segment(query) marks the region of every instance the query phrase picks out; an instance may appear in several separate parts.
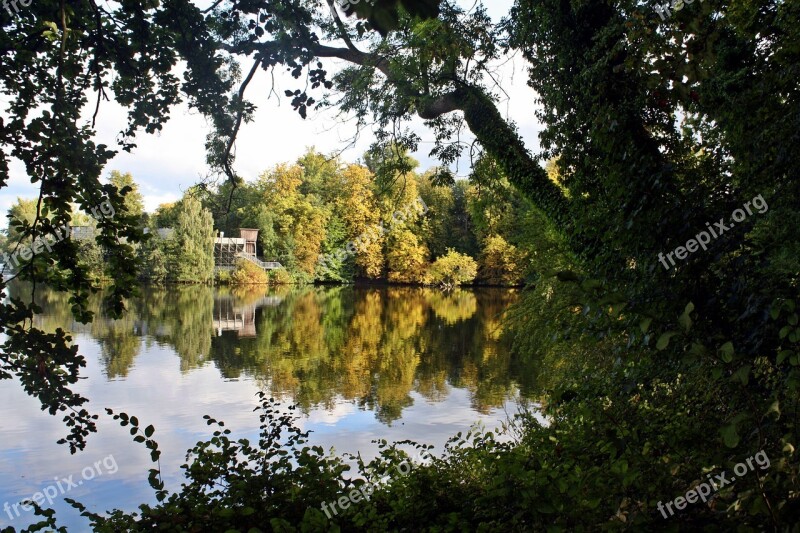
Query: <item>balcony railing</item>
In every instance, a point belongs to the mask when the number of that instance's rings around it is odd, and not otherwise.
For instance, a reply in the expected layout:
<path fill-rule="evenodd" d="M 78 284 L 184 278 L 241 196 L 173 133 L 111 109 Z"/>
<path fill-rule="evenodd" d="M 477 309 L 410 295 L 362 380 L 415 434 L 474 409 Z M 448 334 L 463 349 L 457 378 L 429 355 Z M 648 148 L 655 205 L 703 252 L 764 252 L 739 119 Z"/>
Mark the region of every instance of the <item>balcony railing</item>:
<path fill-rule="evenodd" d="M 247 260 L 255 264 L 265 270 L 270 270 L 282 268 L 282 265 L 278 262 L 267 262 L 263 261 L 257 257 L 255 255 L 243 252 L 241 252 L 236 254 L 236 256 Z"/>

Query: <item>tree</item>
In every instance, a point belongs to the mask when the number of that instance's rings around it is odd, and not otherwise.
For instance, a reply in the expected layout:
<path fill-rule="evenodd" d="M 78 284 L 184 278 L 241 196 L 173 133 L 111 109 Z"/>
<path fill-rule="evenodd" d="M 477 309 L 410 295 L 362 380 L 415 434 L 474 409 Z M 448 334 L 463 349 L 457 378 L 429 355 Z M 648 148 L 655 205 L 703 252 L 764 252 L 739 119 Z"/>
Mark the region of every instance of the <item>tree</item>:
<path fill-rule="evenodd" d="M 154 223 L 156 229 L 167 228 L 174 228 L 177 222 L 177 216 L 181 203 L 180 201 L 175 203 L 165 203 L 158 206 L 153 217 Z"/>
<path fill-rule="evenodd" d="M 27 246 L 31 243 L 31 239 L 24 236 L 25 232 L 24 228 L 33 224 L 37 217 L 37 208 L 35 199 L 25 199 L 18 197 L 16 202 L 9 208 L 7 216 L 8 220 L 7 238 L 3 242 L 4 246 L 2 251 L 10 255 L 21 245 Z M 7 272 L 10 271 L 11 265 L 5 264 L 3 269 Z M 17 262 L 10 258 L 3 263 Z"/>
<path fill-rule="evenodd" d="M 143 280 L 153 284 L 161 284 L 167 281 L 169 276 L 168 261 L 174 252 L 174 247 L 171 237 L 163 238 L 157 233 L 158 223 L 155 217 L 151 217 L 146 221 L 148 232 L 152 237 L 143 242 L 137 251 L 137 254 L 140 259 L 141 269 L 138 276 Z"/>
<path fill-rule="evenodd" d="M 173 263 L 169 271 L 174 272 L 174 279 L 179 282 L 198 283 L 207 283 L 213 279 L 214 267 L 213 251 L 215 234 L 211 213 L 195 198 L 191 194 L 187 194 L 181 202 L 178 208 L 174 230 L 175 254 L 171 259 Z"/>
<path fill-rule="evenodd" d="M 434 185 L 433 180 L 440 169 L 435 168 L 427 171 L 419 178 L 418 185 L 419 195 L 427 207 L 427 211 L 421 233 L 433 257 L 438 257 L 445 254 L 448 248 L 453 248 L 460 252 L 469 255 L 478 255 L 478 246 L 474 226 L 468 208 L 468 199 L 469 181 L 460 179 L 451 185 Z"/>
<path fill-rule="evenodd" d="M 124 205 L 127 213 L 140 218 L 144 213 L 144 206 L 143 199 L 138 186 L 135 182 L 132 175 L 128 173 L 123 174 L 116 170 L 112 170 L 109 178 L 109 182 L 116 187 L 120 194 L 124 196 Z"/>
<path fill-rule="evenodd" d="M 306 195 L 301 192 L 304 174 L 303 168 L 298 165 L 290 165 L 282 164 L 260 175 L 256 184 L 258 203 L 250 208 L 259 210 L 262 224 L 259 228 L 270 240 L 264 243 L 265 253 L 273 255 L 294 274 L 307 281 L 312 281 L 322 244 L 326 235 L 325 227 L 331 213 L 319 203 L 319 199 L 313 194 Z"/>
<path fill-rule="evenodd" d="M 347 241 L 357 240 L 354 262 L 357 269 L 356 275 L 374 279 L 378 278 L 383 272 L 384 257 L 383 252 L 384 238 L 380 231 L 376 230 L 380 223 L 380 211 L 374 189 L 374 175 L 366 168 L 355 165 L 349 165 L 340 175 L 340 189 L 341 194 L 336 203 L 336 211 L 343 219 L 346 229 Z M 340 246 L 346 246 L 347 242 L 339 242 Z"/>
<path fill-rule="evenodd" d="M 312 194 L 326 202 L 331 200 L 339 194 L 336 185 L 341 163 L 338 157 L 328 157 L 318 152 L 312 147 L 307 149 L 306 153 L 297 160 L 297 164 L 303 168 L 303 181 L 299 191 L 305 194 Z"/>
<path fill-rule="evenodd" d="M 466 255 L 459 253 L 452 249 L 449 249 L 446 254 L 438 258 L 429 268 L 428 273 L 431 282 L 437 284 L 442 283 L 447 285 L 456 286 L 471 283 L 477 275 L 477 264 L 474 259 Z"/>
<path fill-rule="evenodd" d="M 409 155 L 409 147 L 393 142 L 383 145 L 379 144 L 373 147 L 364 154 L 364 161 L 366 166 L 375 177 L 377 186 L 381 189 L 387 189 L 392 187 L 397 180 L 405 180 L 419 166 L 419 162 Z"/>
<path fill-rule="evenodd" d="M 526 255 L 508 242 L 499 235 L 490 235 L 485 241 L 480 260 L 480 279 L 486 283 L 493 285 L 518 285 L 525 275 L 526 265 Z"/>
<path fill-rule="evenodd" d="M 339 4 L 345 11 L 349 11 L 348 16 L 355 14 L 359 18 L 368 20 L 370 24 L 383 34 L 387 34 L 391 30 L 400 28 L 400 17 L 406 12 L 411 15 L 423 19 L 430 19 L 438 16 L 440 0 L 379 0 L 361 3 L 353 0 L 340 0 Z"/>
<path fill-rule="evenodd" d="M 403 283 L 424 283 L 428 264 L 428 250 L 419 241 L 416 235 L 406 228 L 401 228 L 390 232 L 387 242 L 387 250 L 386 255 L 389 281 Z"/>
<path fill-rule="evenodd" d="M 103 250 L 97 244 L 94 239 L 77 239 L 76 244 L 78 251 L 80 263 L 94 279 L 94 282 L 97 283 L 105 278 L 104 273 L 104 257 Z"/>

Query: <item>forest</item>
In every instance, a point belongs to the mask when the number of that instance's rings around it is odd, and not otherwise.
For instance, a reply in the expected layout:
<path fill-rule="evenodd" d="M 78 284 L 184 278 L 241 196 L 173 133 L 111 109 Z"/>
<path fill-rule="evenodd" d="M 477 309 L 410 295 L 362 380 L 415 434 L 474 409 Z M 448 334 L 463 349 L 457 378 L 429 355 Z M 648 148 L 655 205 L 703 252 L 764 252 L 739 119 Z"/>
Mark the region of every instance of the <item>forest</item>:
<path fill-rule="evenodd" d="M 383 443 L 380 455 L 349 469 L 344 458 L 309 444 L 309 437 L 266 389 L 259 394 L 259 441 L 238 438 L 219 419 L 206 418 L 213 433 L 188 451 L 182 487 L 168 491 L 160 477 L 158 433 L 141 415 L 105 409 L 154 460 L 148 475 L 155 499 L 134 511 L 95 512 L 73 499 L 96 531 L 652 531 L 797 531 L 800 523 L 800 310 L 800 161 L 797 149 L 800 118 L 800 3 L 780 0 L 706 0 L 677 7 L 665 18 L 660 1 L 515 0 L 501 21 L 493 20 L 481 3 L 390 0 L 341 6 L 315 0 L 218 1 L 206 8 L 185 0 L 111 4 L 40 1 L 15 16 L 0 12 L 0 82 L 9 101 L 1 122 L 0 188 L 7 183 L 12 155 L 40 188 L 32 218 L 10 225 L 8 235 L 33 240 L 72 220 L 75 205 L 85 213 L 107 201 L 117 215 L 98 218 L 96 244 L 103 250 L 104 310 L 122 318 L 146 264 L 159 265 L 146 224 L 173 226 L 179 239 L 194 232 L 196 243 L 244 225 L 257 228 L 263 257 L 281 260 L 297 283 L 313 282 L 320 253 L 328 255 L 420 196 L 430 210 L 331 266 L 324 280 L 384 279 L 407 284 L 458 280 L 472 257 L 477 282 L 524 283 L 519 299 L 500 320 L 517 357 L 535 361 L 549 380 L 536 409 L 546 422 L 523 410 L 503 435 L 481 430 L 457 435 L 429 462 L 379 484 L 370 497 L 329 517 L 320 506 L 382 479 L 410 457 L 397 443 Z M 346 165 L 312 151 L 249 182 L 237 173 L 236 138 L 262 96 L 246 91 L 254 76 L 286 69 L 297 82 L 286 94 L 301 121 L 315 108 L 335 108 L 376 135 L 363 164 Z M 51 414 L 64 417 L 64 444 L 78 454 L 95 435 L 99 409 L 74 390 L 85 361 L 64 330 L 45 331 L 35 325 L 38 305 L 8 298 L 0 307 L 3 332 L 0 379 L 14 379 Z M 102 181 L 114 151 L 134 150 L 137 136 L 158 133 L 180 100 L 208 119 L 207 162 L 219 184 L 199 183 L 194 195 L 145 219 L 128 205 L 132 188 Z M 25 260 L 18 279 L 64 291 L 76 322 L 90 322 L 99 281 L 69 238 Z M 531 111 L 542 125 L 538 146 L 526 146 L 512 118 L 503 114 L 495 66 L 510 54 L 520 57 L 532 90 Z M 127 107 L 128 122 L 113 148 L 94 141 L 91 115 L 106 96 Z M 417 175 L 408 157 L 420 148 L 420 136 L 408 125 L 421 119 L 442 167 Z M 168 267 L 149 274 L 153 279 L 202 280 L 209 274 L 200 250 L 188 246 L 185 273 Z M 456 179 L 449 169 L 466 151 L 473 163 L 469 180 Z M 58 518 L 51 510 L 37 509 L 44 527 L 57 528 Z M 729 476 L 706 493 L 707 481 Z M 699 235 L 715 228 L 707 243 Z M 424 451 L 426 443 L 404 443 Z"/>
<path fill-rule="evenodd" d="M 444 185 L 434 184 L 439 168 L 420 174 L 413 172 L 418 163 L 392 146 L 383 154 L 367 154 L 365 165 L 349 164 L 310 150 L 294 164 L 282 164 L 261 174 L 256 180 L 239 184 L 232 195 L 228 185 L 214 189 L 193 187 L 178 202 L 160 205 L 153 214 L 145 212 L 142 196 L 132 175 L 112 170 L 108 181 L 120 191 L 128 186 L 122 213 L 136 217 L 150 238 L 141 244 L 132 244 L 141 266 L 138 277 L 144 283 L 208 283 L 215 280 L 213 238 L 219 234 L 238 235 L 239 228 L 258 229 L 257 255 L 282 264 L 284 268 L 268 274 L 244 260 L 234 272 L 217 273 L 216 282 L 246 285 L 271 282 L 278 284 L 339 283 L 362 281 L 451 286 L 475 282 L 482 285 L 517 286 L 533 275 L 527 255 L 534 253 L 519 220 L 535 221 L 538 213 L 526 200 L 513 196 L 501 170 L 490 160 L 478 163 L 471 178 Z M 18 199 L 8 212 L 11 229 L 0 247 L 4 253 L 11 254 L 15 245 L 32 241 L 14 229 L 22 224 L 32 224 L 36 218 L 36 199 Z M 99 282 L 107 279 L 104 270 L 104 249 L 93 239 L 76 239 L 82 266 Z M 96 218 L 75 208 L 72 224 L 96 229 Z M 404 159 L 408 172 L 388 175 L 386 159 Z M 168 236 L 159 237 L 158 229 L 174 229 Z M 347 245 L 363 235 L 358 245 L 348 250 Z"/>

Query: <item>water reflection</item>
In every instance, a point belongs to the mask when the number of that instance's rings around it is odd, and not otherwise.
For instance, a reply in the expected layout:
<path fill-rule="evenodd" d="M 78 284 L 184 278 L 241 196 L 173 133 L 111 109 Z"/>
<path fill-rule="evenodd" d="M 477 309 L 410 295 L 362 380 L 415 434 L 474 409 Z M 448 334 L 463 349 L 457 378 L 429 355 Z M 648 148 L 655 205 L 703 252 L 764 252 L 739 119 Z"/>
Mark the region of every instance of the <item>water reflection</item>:
<path fill-rule="evenodd" d="M 90 325 L 77 324 L 71 317 L 66 295 L 42 290 L 38 298 L 45 312 L 37 318 L 37 326 L 50 330 L 64 326 L 77 333 L 86 333 L 98 341 L 105 374 L 110 379 L 126 379 L 142 350 L 149 350 L 153 344 L 172 347 L 178 355 L 182 373 L 213 363 L 225 379 L 253 379 L 273 395 L 296 402 L 305 412 L 317 406 L 331 408 L 343 398 L 376 413 L 377 418 L 386 424 L 401 418 L 403 410 L 412 404 L 412 390 L 431 402 L 441 401 L 453 387 L 469 390 L 473 409 L 483 414 L 501 405 L 517 391 L 508 348 L 502 343 L 500 315 L 518 297 L 513 290 L 457 290 L 445 293 L 437 289 L 390 287 L 319 287 L 246 290 L 187 285 L 168 289 L 142 289 L 141 296 L 129 302 L 130 311 L 121 321 L 104 318 L 101 312 L 101 295 L 94 295 L 89 303 L 97 318 Z"/>
<path fill-rule="evenodd" d="M 180 467 L 190 446 L 209 437 L 203 414 L 224 420 L 235 435 L 256 440 L 259 422 L 253 411 L 256 390 L 267 390 L 274 396 L 300 405 L 304 414 L 298 426 L 311 432 L 311 443 L 369 457 L 376 452 L 375 439 L 411 439 L 441 447 L 447 438 L 479 421 L 493 428 L 506 418 L 504 407 L 513 413 L 518 387 L 534 378 L 530 366 L 512 358 L 501 338 L 501 316 L 518 295 L 513 291 L 491 290 L 442 292 L 436 289 L 331 287 L 284 288 L 266 291 L 188 286 L 166 289 L 142 289 L 140 296 L 127 302 L 129 312 L 119 321 L 103 317 L 101 294 L 92 295 L 89 302 L 96 319 L 88 325 L 73 321 L 67 295 L 38 288 L 37 301 L 45 312 L 35 318 L 36 325 L 51 332 L 60 327 L 70 331 L 88 363 L 76 390 L 90 399 L 89 409 L 100 414 L 105 406 L 136 415 L 156 428 L 156 437 L 162 450 L 161 469 L 169 489 L 177 490 L 183 479 Z M 90 450 L 73 456 L 55 442 L 66 432 L 59 419 L 41 412 L 37 402 L 24 394 L 16 382 L 1 381 L 0 404 L 8 406 L 0 434 L 0 502 L 16 502 L 48 485 L 55 476 L 66 476 L 113 452 L 121 471 L 70 493 L 97 512 L 116 507 L 133 510 L 143 501 L 155 503 L 145 477 L 152 466 L 125 429 L 101 415 L 98 434 L 89 437 Z M 86 531 L 85 522 L 60 499 L 54 506 L 69 531 Z M 30 520 L 0 515 L 0 525 L 22 526 Z M 31 287 L 15 282 L 11 295 L 26 299 Z"/>

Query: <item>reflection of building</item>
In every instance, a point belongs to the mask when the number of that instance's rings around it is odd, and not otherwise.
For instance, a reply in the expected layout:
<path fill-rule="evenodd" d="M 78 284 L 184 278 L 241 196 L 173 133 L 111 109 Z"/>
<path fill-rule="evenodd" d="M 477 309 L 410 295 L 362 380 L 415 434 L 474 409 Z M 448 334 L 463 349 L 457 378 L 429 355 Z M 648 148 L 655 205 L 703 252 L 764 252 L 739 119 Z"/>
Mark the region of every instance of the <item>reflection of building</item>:
<path fill-rule="evenodd" d="M 256 310 L 261 307 L 268 306 L 273 307 L 277 306 L 282 302 L 282 298 L 275 296 L 266 296 L 254 302 L 246 304 L 231 296 L 218 296 L 214 297 L 213 315 L 214 327 L 217 332 L 217 336 L 221 336 L 223 331 L 236 331 L 239 337 L 255 337 L 257 333 L 255 323 Z"/>
<path fill-rule="evenodd" d="M 236 262 L 240 259 L 245 259 L 255 264 L 265 270 L 281 268 L 281 264 L 277 262 L 266 262 L 258 258 L 256 254 L 256 248 L 258 233 L 258 229 L 253 229 L 239 228 L 240 237 L 236 238 L 230 237 L 224 237 L 224 233 L 220 232 L 219 236 L 215 239 L 214 248 L 215 270 L 231 270 L 236 266 Z"/>

